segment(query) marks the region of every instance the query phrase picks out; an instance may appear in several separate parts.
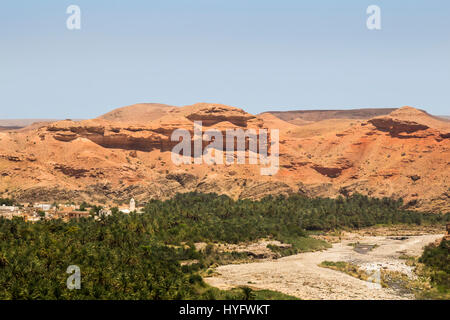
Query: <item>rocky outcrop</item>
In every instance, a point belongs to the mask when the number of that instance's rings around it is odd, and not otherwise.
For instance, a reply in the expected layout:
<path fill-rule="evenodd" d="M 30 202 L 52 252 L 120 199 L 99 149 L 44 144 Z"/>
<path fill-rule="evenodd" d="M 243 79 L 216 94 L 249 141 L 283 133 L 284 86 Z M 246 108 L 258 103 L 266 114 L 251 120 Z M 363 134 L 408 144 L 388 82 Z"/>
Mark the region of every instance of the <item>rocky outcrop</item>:
<path fill-rule="evenodd" d="M 202 121 L 203 126 L 212 126 L 220 122 L 227 121 L 237 126 L 242 127 L 247 127 L 247 122 L 252 119 L 255 119 L 255 116 L 249 114 L 242 110 L 243 109 L 233 108 L 226 106 L 214 104 L 198 104 L 193 106 L 194 110 L 190 113 L 186 115 L 186 118 L 192 121 Z"/>
<path fill-rule="evenodd" d="M 298 189 L 297 190 L 298 193 L 308 197 L 327 197 L 336 192 L 335 187 L 333 187 L 333 184 L 329 183 L 316 183 L 308 184 L 301 182 L 300 181 L 297 185 Z"/>
<path fill-rule="evenodd" d="M 57 140 L 60 141 L 65 142 L 69 142 L 74 140 L 79 136 L 77 133 L 71 132 L 67 132 L 64 131 L 60 132 L 56 132 L 53 137 Z M 49 131 L 51 131 L 50 129 Z"/>
<path fill-rule="evenodd" d="M 259 199 L 271 195 L 283 195 L 287 196 L 291 194 L 295 193 L 292 187 L 285 183 L 277 181 L 271 181 L 261 182 L 251 180 L 253 181 L 246 181 L 245 186 L 243 186 L 242 191 L 239 196 L 240 199 Z"/>
<path fill-rule="evenodd" d="M 70 142 L 78 138 L 85 138 L 105 148 L 109 148 L 129 150 L 135 150 L 147 152 L 157 149 L 163 151 L 171 150 L 176 143 L 170 140 L 171 130 L 166 130 L 132 126 L 128 127 L 127 126 L 119 127 L 116 125 L 106 125 L 101 122 L 87 126 L 83 122 L 77 123 L 73 123 L 69 125 L 65 121 L 55 123 L 45 129 L 53 136 L 53 139 L 64 142 Z M 166 131 L 166 135 L 159 132 Z"/>
<path fill-rule="evenodd" d="M 342 173 L 343 171 L 352 167 L 352 162 L 347 159 L 343 158 L 339 158 L 334 165 L 330 166 L 322 165 L 318 164 L 314 164 L 311 166 L 314 170 L 323 175 L 333 179 L 339 177 Z"/>
<path fill-rule="evenodd" d="M 166 179 L 176 181 L 183 187 L 186 188 L 191 188 L 196 186 L 199 178 L 192 174 L 181 172 L 183 173 L 173 173 L 166 175 Z"/>
<path fill-rule="evenodd" d="M 43 131 L 49 133 L 55 140 L 63 142 L 71 142 L 79 138 L 85 138 L 105 148 L 142 151 L 147 152 L 154 150 L 158 150 L 162 152 L 171 151 L 178 141 L 171 141 L 171 136 L 174 130 L 179 129 L 184 129 L 189 130 L 193 139 L 193 133 L 194 121 L 202 121 L 204 132 L 209 127 L 225 121 L 238 127 L 247 128 L 250 120 L 256 120 L 252 122 L 252 127 L 261 127 L 263 123 L 254 116 L 240 109 L 216 104 L 197 104 L 180 110 L 173 122 L 166 118 L 162 118 L 165 122 L 149 124 L 145 126 L 134 123 L 120 123 L 98 119 L 76 122 L 68 120 L 53 123 L 46 127 Z M 226 129 L 222 129 L 222 135 L 226 138 Z M 203 148 L 210 143 L 207 141 L 203 141 Z M 248 139 L 247 137 L 246 150 L 248 150 Z M 224 138 L 224 149 L 226 142 Z"/>
<path fill-rule="evenodd" d="M 12 162 L 20 162 L 24 160 L 22 156 L 18 155 L 8 154 L 2 154 L 4 155 L 0 155 L 0 158 L 2 158 Z"/>
<path fill-rule="evenodd" d="M 89 170 L 82 168 L 75 168 L 62 164 L 56 164 L 54 167 L 55 170 L 57 170 L 70 177 L 78 178 L 85 177 Z"/>
<path fill-rule="evenodd" d="M 375 118 L 368 121 L 370 123 L 374 125 L 377 129 L 381 131 L 388 132 L 391 136 L 395 137 L 399 137 L 401 133 L 405 133 L 410 134 L 421 130 L 425 130 L 429 128 L 428 126 L 410 121 L 404 121 L 395 119 L 388 117 L 381 118 Z"/>

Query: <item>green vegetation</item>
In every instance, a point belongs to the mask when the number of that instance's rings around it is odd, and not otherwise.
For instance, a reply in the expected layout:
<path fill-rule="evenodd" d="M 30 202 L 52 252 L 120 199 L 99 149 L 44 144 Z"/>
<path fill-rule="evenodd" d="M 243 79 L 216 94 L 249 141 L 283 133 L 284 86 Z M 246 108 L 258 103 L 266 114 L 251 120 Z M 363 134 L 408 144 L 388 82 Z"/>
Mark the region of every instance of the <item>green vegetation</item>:
<path fill-rule="evenodd" d="M 335 262 L 329 261 L 323 261 L 319 266 L 343 272 L 361 280 L 368 280 L 369 276 L 366 272 L 362 270 L 357 266 L 351 263 L 342 261 Z"/>
<path fill-rule="evenodd" d="M 421 298 L 444 299 L 450 299 L 450 240 L 442 240 L 438 246 L 432 245 L 427 246 L 419 260 L 419 262 L 424 264 L 424 267 L 419 269 L 421 271 L 421 275 L 429 278 L 432 286 L 432 289 L 425 295 Z"/>
<path fill-rule="evenodd" d="M 92 206 L 91 205 L 84 201 L 83 201 L 79 207 L 80 208 L 76 210 L 79 211 L 84 211 L 88 208 Z"/>
<path fill-rule="evenodd" d="M 218 241 L 233 243 L 256 240 L 270 235 L 283 242 L 288 243 L 290 238 L 303 237 L 307 235 L 306 231 L 320 230 L 325 231 L 346 228 L 361 228 L 381 224 L 387 225 L 403 223 L 408 224 L 435 224 L 450 221 L 450 215 L 427 214 L 414 211 L 402 210 L 402 200 L 395 201 L 387 198 L 381 199 L 374 199 L 359 195 L 354 195 L 348 198 L 340 197 L 336 199 L 322 198 L 312 199 L 296 195 L 287 198 L 282 196 L 276 197 L 267 197 L 259 201 L 243 200 L 235 201 L 226 196 L 218 196 L 214 194 L 204 194 L 189 193 L 178 195 L 172 199 L 163 202 L 154 200 L 147 204 L 145 212 L 149 214 L 153 222 L 157 222 L 157 230 L 159 238 L 170 243 L 185 241 L 201 242 Z"/>
<path fill-rule="evenodd" d="M 301 300 L 295 297 L 278 292 L 269 290 L 257 290 L 259 291 L 254 291 L 254 294 L 255 300 Z"/>
<path fill-rule="evenodd" d="M 442 240 L 438 247 L 431 245 L 426 247 L 422 256 L 419 260 L 419 262 L 423 263 L 427 266 L 433 269 L 433 274 L 431 279 L 433 283 L 444 286 L 450 288 L 450 240 Z"/>
<path fill-rule="evenodd" d="M 278 292 L 270 290 L 254 290 L 247 286 L 243 286 L 238 288 L 234 288 L 230 290 L 222 290 L 206 285 L 204 285 L 196 289 L 201 295 L 207 299 L 212 300 L 300 300 L 298 298 Z"/>
<path fill-rule="evenodd" d="M 200 275 L 210 272 L 215 265 L 243 258 L 243 253 L 226 253 L 215 251 L 212 246 L 200 252 L 195 249 L 194 242 L 219 243 L 239 243 L 268 238 L 291 244 L 290 251 L 282 251 L 283 255 L 308 250 L 315 250 L 324 245 L 322 241 L 308 238 L 309 231 L 358 228 L 379 224 L 408 223 L 420 224 L 445 222 L 450 217 L 401 210 L 402 202 L 385 199 L 371 199 L 358 195 L 347 198 L 329 199 L 309 199 L 301 196 L 283 197 L 268 197 L 259 201 L 243 200 L 234 201 L 226 196 L 190 193 L 177 196 L 167 201 L 151 201 L 145 206 L 145 213 L 124 215 L 114 208 L 112 215 L 96 221 L 91 217 L 65 222 L 58 220 L 44 220 L 34 223 L 27 223 L 17 217 L 12 220 L 0 219 L 0 299 L 229 299 L 287 297 L 270 291 L 251 291 L 242 288 L 224 292 L 207 286 Z M 72 264 L 81 268 L 81 290 L 70 290 L 66 289 L 67 269 Z M 191 264 L 182 265 L 180 261 L 196 261 Z"/>
<path fill-rule="evenodd" d="M 317 239 L 308 237 L 299 237 L 295 238 L 285 238 L 284 241 L 292 245 L 292 246 L 288 248 L 284 248 L 277 246 L 268 244 L 267 246 L 271 251 L 278 253 L 282 256 L 287 256 L 302 252 L 317 251 L 332 247 L 330 246 L 332 245 L 322 240 Z"/>
<path fill-rule="evenodd" d="M 4 205 L 7 206 L 13 206 L 15 204 L 15 200 L 14 199 L 6 198 L 0 198 L 0 206 Z"/>

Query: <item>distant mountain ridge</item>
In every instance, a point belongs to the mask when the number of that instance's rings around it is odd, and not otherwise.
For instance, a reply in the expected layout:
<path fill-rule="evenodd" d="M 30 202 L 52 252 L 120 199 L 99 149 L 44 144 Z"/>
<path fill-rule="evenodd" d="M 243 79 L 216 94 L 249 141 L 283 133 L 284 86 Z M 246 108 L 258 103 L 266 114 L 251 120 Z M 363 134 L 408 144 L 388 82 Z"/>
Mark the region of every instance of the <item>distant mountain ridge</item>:
<path fill-rule="evenodd" d="M 336 110 L 302 110 L 280 111 L 268 111 L 263 113 L 268 113 L 272 114 L 285 121 L 290 122 L 294 120 L 299 119 L 307 121 L 318 121 L 332 119 L 367 119 L 383 115 L 387 115 L 392 112 L 396 110 L 396 108 L 362 108 L 360 109 Z"/>

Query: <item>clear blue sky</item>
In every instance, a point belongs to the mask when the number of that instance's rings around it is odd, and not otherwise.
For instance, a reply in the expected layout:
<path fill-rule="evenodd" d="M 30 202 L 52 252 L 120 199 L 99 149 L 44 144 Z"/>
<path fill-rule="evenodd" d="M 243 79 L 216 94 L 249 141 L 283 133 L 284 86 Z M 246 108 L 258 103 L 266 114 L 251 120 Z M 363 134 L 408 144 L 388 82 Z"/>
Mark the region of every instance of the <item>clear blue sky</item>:
<path fill-rule="evenodd" d="M 240 107 L 251 113 L 276 110 L 327 108 L 392 107 L 407 105 L 423 108 L 434 114 L 450 114 L 450 0 L 405 1 L 355 0 L 340 1 L 332 0 L 301 1 L 297 0 L 126 0 L 42 0 L 38 1 L 1 0 L 0 8 L 0 118 L 84 118 L 95 117 L 116 107 L 142 102 L 157 102 L 182 106 L 198 102 L 216 102 Z M 71 4 L 79 5 L 82 12 L 82 28 L 78 31 L 66 30 L 66 8 Z M 371 31 L 366 28 L 366 7 L 372 4 L 381 6 L 382 31 Z"/>

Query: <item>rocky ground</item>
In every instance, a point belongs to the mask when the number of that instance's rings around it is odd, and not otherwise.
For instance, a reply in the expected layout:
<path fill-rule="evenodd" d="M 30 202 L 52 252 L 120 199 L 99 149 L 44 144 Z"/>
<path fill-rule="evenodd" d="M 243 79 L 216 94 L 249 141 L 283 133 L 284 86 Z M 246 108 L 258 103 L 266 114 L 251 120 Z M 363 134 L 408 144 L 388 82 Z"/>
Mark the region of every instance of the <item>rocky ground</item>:
<path fill-rule="evenodd" d="M 412 294 L 390 288 L 384 288 L 356 278 L 336 270 L 320 267 L 319 264 L 324 261 L 343 261 L 358 265 L 361 269 L 370 270 L 382 269 L 404 273 L 410 277 L 414 277 L 413 271 L 400 256 L 420 256 L 424 246 L 441 238 L 443 234 L 434 234 L 403 236 L 393 236 L 389 235 L 375 236 L 353 234 L 338 243 L 334 243 L 332 248 L 319 252 L 303 253 L 279 259 L 252 263 L 221 266 L 216 269 L 218 274 L 204 279 L 208 284 L 223 289 L 244 285 L 259 289 L 268 289 L 278 291 L 304 299 L 368 299 L 372 300 L 387 299 L 415 299 Z M 373 246 L 372 250 L 356 250 L 354 241 Z"/>

